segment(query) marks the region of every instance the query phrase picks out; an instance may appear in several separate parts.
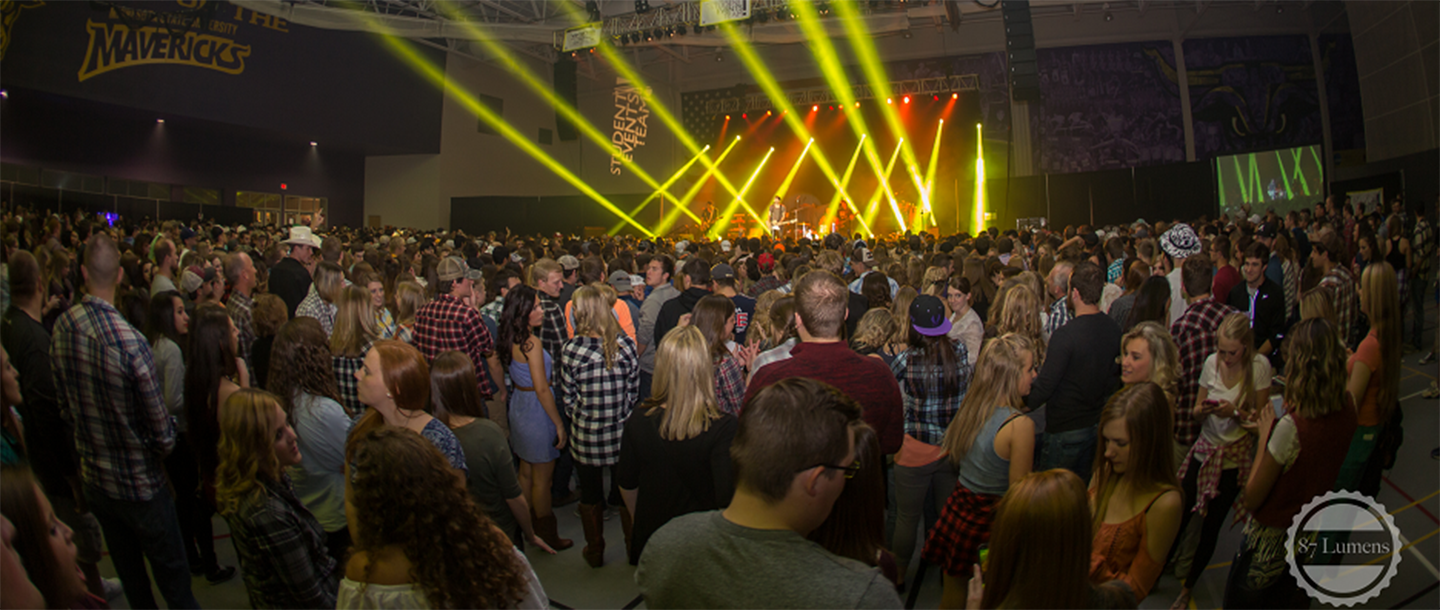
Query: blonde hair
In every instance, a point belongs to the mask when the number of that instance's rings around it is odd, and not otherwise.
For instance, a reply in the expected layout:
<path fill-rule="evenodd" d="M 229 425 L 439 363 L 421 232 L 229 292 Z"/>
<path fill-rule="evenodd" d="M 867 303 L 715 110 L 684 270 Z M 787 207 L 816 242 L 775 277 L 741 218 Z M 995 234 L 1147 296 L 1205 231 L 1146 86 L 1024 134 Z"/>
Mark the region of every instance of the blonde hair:
<path fill-rule="evenodd" d="M 1032 369 L 1038 361 L 1032 341 L 1023 334 L 1010 333 L 987 342 L 976 361 L 973 379 L 958 411 L 947 427 L 942 444 L 954 464 L 959 465 L 973 446 L 978 434 L 999 406 L 1008 406 L 1018 410 L 1026 405 L 1019 389 L 1020 375 L 1029 374 L 1022 357 L 1025 352 L 1032 355 Z"/>
<path fill-rule="evenodd" d="M 617 338 L 620 332 L 620 327 L 614 316 L 612 308 L 602 290 L 593 285 L 586 285 L 577 289 L 572 296 L 575 336 L 595 335 L 601 340 L 606 370 L 613 368 L 618 346 Z"/>
<path fill-rule="evenodd" d="M 1241 363 L 1243 370 L 1238 399 L 1233 401 L 1238 409 L 1254 401 L 1255 385 L 1253 362 L 1256 354 L 1254 343 L 1254 332 L 1250 325 L 1248 316 L 1242 313 L 1232 313 L 1223 318 L 1217 330 L 1217 341 L 1222 338 L 1228 340 L 1237 342 L 1242 346 Z M 1259 408 L 1259 404 L 1249 404 L 1249 409 Z"/>
<path fill-rule="evenodd" d="M 335 304 L 340 297 L 341 291 L 344 287 L 344 272 L 338 265 L 328 262 L 322 262 L 316 266 L 314 274 L 314 287 L 319 296 L 327 303 Z"/>
<path fill-rule="evenodd" d="M 1179 363 L 1178 347 L 1170 333 L 1158 323 L 1153 321 L 1146 321 L 1136 325 L 1121 340 L 1122 351 L 1133 340 L 1140 339 L 1146 342 L 1152 359 L 1150 381 L 1155 383 L 1164 391 L 1172 407 L 1177 407 L 1178 393 Z"/>
<path fill-rule="evenodd" d="M 1017 284 L 1007 292 L 1002 306 L 998 309 L 992 307 L 990 314 L 990 325 L 994 327 L 997 334 L 1017 333 L 1026 336 L 1032 341 L 1036 354 L 1037 362 L 1043 356 L 1044 346 L 1039 314 L 1041 305 L 1038 295 L 1025 284 Z"/>
<path fill-rule="evenodd" d="M 538 288 L 538 283 L 546 278 L 553 273 L 561 273 L 563 276 L 563 269 L 559 263 L 553 259 L 547 258 L 543 258 L 536 261 L 529 269 L 529 278 L 528 285 Z"/>
<path fill-rule="evenodd" d="M 1286 349 L 1288 381 L 1283 392 L 1286 407 L 1305 419 L 1315 419 L 1345 407 L 1348 401 L 1345 347 L 1340 342 L 1338 326 L 1322 318 L 1309 318 L 1298 322 L 1290 331 Z"/>
<path fill-rule="evenodd" d="M 658 409 L 663 410 L 659 431 L 662 439 L 676 441 L 695 438 L 708 429 L 711 422 L 721 417 L 714 388 L 713 366 L 709 353 L 709 346 L 700 331 L 692 326 L 684 326 L 667 333 L 657 351 L 652 397 L 646 403 L 648 416 Z"/>
<path fill-rule="evenodd" d="M 366 290 L 355 285 L 350 285 L 339 294 L 338 311 L 330 341 L 330 348 L 334 355 L 348 357 L 362 356 L 364 348 L 380 336 L 376 324 L 376 316 L 372 298 Z"/>
<path fill-rule="evenodd" d="M 397 310 L 397 323 L 405 324 L 414 322 L 417 311 L 424 306 L 426 302 L 425 289 L 416 282 L 408 281 L 400 283 L 396 289 L 395 297 Z"/>
<path fill-rule="evenodd" d="M 1371 332 L 1375 334 L 1380 345 L 1382 358 L 1380 387 L 1377 396 L 1378 413 L 1382 424 L 1388 420 L 1397 400 L 1401 364 L 1400 360 L 1402 324 L 1397 276 L 1392 266 L 1386 261 L 1369 264 L 1362 273 L 1360 280 L 1360 294 L 1361 304 L 1371 324 Z M 1394 221 L 1397 217 L 1392 215 L 1390 220 Z"/>
<path fill-rule="evenodd" d="M 1299 305 L 1301 320 L 1316 318 L 1323 319 L 1333 325 L 1338 325 L 1338 316 L 1326 292 L 1318 287 L 1304 294 Z"/>
<path fill-rule="evenodd" d="M 909 310 L 911 305 L 919 293 L 914 287 L 905 286 L 900 288 L 893 300 L 891 307 L 891 313 L 898 328 L 908 328 L 909 320 Z"/>
<path fill-rule="evenodd" d="M 234 515 L 243 503 L 254 497 L 264 494 L 264 486 L 258 484 L 261 477 L 277 482 L 280 477 L 280 466 L 274 451 L 275 439 L 271 436 L 272 419 L 277 412 L 284 418 L 284 412 L 279 398 L 260 389 L 244 388 L 231 395 L 220 408 L 218 413 L 219 437 L 217 449 L 218 465 L 216 470 L 215 499 L 218 511 L 223 515 Z"/>
<path fill-rule="evenodd" d="M 855 335 L 852 340 L 852 345 L 863 345 L 878 349 L 883 348 L 893 342 L 899 331 L 893 315 L 887 310 L 882 308 L 874 308 L 866 312 L 858 323 Z"/>

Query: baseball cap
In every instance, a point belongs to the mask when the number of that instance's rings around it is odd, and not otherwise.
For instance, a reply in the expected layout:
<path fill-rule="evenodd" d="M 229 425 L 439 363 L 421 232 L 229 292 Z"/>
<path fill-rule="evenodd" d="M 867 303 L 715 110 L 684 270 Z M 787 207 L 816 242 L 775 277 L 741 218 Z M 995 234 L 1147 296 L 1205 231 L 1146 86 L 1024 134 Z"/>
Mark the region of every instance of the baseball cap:
<path fill-rule="evenodd" d="M 559 258 L 558 262 L 562 268 L 567 271 L 578 269 L 580 265 L 578 259 L 571 255 L 564 255 Z"/>
<path fill-rule="evenodd" d="M 939 336 L 947 334 L 951 329 L 952 325 L 946 314 L 945 306 L 937 297 L 930 295 L 920 295 L 911 304 L 909 314 L 912 327 L 916 332 L 926 336 Z"/>
<path fill-rule="evenodd" d="M 1261 224 L 1256 233 L 1257 237 L 1272 238 L 1276 237 L 1278 229 L 1275 223 L 1271 222 L 1267 222 L 1262 224 Z"/>
<path fill-rule="evenodd" d="M 875 259 L 872 252 L 867 248 L 861 247 L 854 250 L 853 259 L 867 265 L 875 263 Z"/>
<path fill-rule="evenodd" d="M 1202 249 L 1200 241 L 1194 230 L 1188 224 L 1178 223 L 1161 235 L 1159 241 L 1163 250 L 1173 258 L 1180 259 L 1198 255 Z"/>
<path fill-rule="evenodd" d="M 768 273 L 774 269 L 775 263 L 773 255 L 768 252 L 763 252 L 757 256 L 757 263 L 759 270 L 763 273 Z"/>
<path fill-rule="evenodd" d="M 440 281 L 453 281 L 463 279 L 479 280 L 483 278 L 481 271 L 470 268 L 463 260 L 453 257 L 449 257 L 442 260 L 437 267 L 437 276 Z"/>
<path fill-rule="evenodd" d="M 180 232 L 180 237 L 181 241 L 185 241 L 197 237 L 197 233 L 189 227 L 183 227 Z"/>
<path fill-rule="evenodd" d="M 722 252 L 727 252 L 731 251 L 732 247 L 732 242 L 729 240 L 721 240 L 720 245 Z"/>
<path fill-rule="evenodd" d="M 622 293 L 630 291 L 632 287 L 631 277 L 628 272 L 621 270 L 616 270 L 609 275 L 608 282 L 615 290 Z"/>
<path fill-rule="evenodd" d="M 731 265 L 724 263 L 715 264 L 711 269 L 711 273 L 712 279 L 717 280 L 734 279 L 736 274 L 735 270 Z"/>

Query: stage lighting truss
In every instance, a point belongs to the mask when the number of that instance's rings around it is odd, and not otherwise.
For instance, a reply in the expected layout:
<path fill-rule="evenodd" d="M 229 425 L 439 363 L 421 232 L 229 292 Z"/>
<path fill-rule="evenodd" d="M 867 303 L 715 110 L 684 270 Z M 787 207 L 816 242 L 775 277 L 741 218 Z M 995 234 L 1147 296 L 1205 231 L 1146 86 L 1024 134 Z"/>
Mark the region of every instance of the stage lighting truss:
<path fill-rule="evenodd" d="M 955 99 L 956 92 L 980 91 L 978 75 L 967 74 L 953 76 L 893 81 L 889 84 L 892 96 L 925 96 Z M 760 92 L 737 96 L 730 96 L 705 102 L 703 113 L 709 115 L 773 110 L 776 105 L 766 93 Z M 802 108 L 807 106 L 832 105 L 840 102 L 840 98 L 828 87 L 820 86 L 786 91 L 786 98 L 791 107 Z M 851 86 L 853 100 L 877 99 L 874 89 L 868 83 Z"/>

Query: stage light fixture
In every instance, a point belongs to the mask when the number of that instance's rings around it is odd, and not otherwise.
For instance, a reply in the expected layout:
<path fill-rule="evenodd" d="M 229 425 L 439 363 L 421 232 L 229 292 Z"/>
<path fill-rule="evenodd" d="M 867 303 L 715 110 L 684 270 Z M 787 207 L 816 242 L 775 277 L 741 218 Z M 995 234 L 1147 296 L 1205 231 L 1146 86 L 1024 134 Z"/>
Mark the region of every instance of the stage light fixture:
<path fill-rule="evenodd" d="M 893 98 L 887 98 L 886 101 L 887 104 L 893 104 Z"/>
<path fill-rule="evenodd" d="M 587 0 L 585 3 L 585 8 L 589 22 L 599 22 L 603 20 L 598 4 L 597 0 Z"/>
<path fill-rule="evenodd" d="M 678 26 L 678 33 L 680 36 L 684 36 L 688 34 L 688 27 L 685 23 Z"/>
<path fill-rule="evenodd" d="M 311 147 L 315 147 L 317 146 L 317 142 L 315 141 L 310 141 L 309 144 Z"/>
<path fill-rule="evenodd" d="M 818 105 L 812 105 L 812 112 L 818 111 Z"/>
<path fill-rule="evenodd" d="M 951 98 L 952 99 L 958 99 L 958 93 L 952 93 Z"/>
<path fill-rule="evenodd" d="M 911 100 L 909 95 L 907 95 L 903 97 L 903 103 L 905 104 L 909 104 Z"/>
<path fill-rule="evenodd" d="M 731 119 L 731 116 L 727 114 L 726 116 L 725 114 L 725 120 L 728 121 Z"/>
<path fill-rule="evenodd" d="M 157 120 L 157 124 L 164 124 L 166 121 L 162 118 L 158 119 Z M 8 92 L 5 97 L 8 99 Z"/>
<path fill-rule="evenodd" d="M 767 110 L 766 115 L 767 117 L 772 115 L 772 111 Z"/>
<path fill-rule="evenodd" d="M 748 113 L 742 113 L 742 119 L 748 119 Z"/>
<path fill-rule="evenodd" d="M 635 13 L 647 13 L 651 8 L 650 4 L 648 0 L 635 0 Z"/>
<path fill-rule="evenodd" d="M 938 94 L 937 94 L 933 96 L 933 100 L 937 102 L 940 98 Z"/>
<path fill-rule="evenodd" d="M 756 19 L 758 23 L 763 24 L 767 23 L 770 18 L 770 12 L 761 11 L 756 15 Z"/>

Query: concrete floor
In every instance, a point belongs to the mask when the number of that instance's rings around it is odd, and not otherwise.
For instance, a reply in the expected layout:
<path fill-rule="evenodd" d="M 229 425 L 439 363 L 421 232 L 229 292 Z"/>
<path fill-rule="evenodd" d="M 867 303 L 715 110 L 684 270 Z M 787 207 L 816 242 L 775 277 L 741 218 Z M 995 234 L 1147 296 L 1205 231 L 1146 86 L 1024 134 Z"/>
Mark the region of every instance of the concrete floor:
<path fill-rule="evenodd" d="M 1406 353 L 1400 393 L 1405 425 L 1405 439 L 1396 468 L 1388 472 L 1379 500 L 1394 517 L 1404 539 L 1404 557 L 1390 586 L 1363 608 L 1440 608 L 1440 572 L 1436 568 L 1440 557 L 1440 462 L 1430 456 L 1433 449 L 1440 448 L 1440 401 L 1419 396 L 1437 377 L 1437 363 L 1419 366 L 1420 353 Z M 534 552 L 526 553 L 556 608 L 632 608 L 643 605 L 634 582 L 634 570 L 624 559 L 623 539 L 618 517 L 606 522 L 607 562 L 601 569 L 588 568 L 579 552 L 583 541 L 580 523 L 572 506 L 557 510 L 561 535 L 574 539 L 578 546 L 553 556 Z M 1223 530 L 1211 564 L 1196 586 L 1190 608 L 1219 608 L 1229 565 L 1240 543 L 1241 527 Z M 210 585 L 202 578 L 194 579 L 194 591 L 204 608 L 249 608 L 241 576 L 234 579 L 219 585 Z M 939 571 L 921 565 L 918 559 L 909 576 L 910 589 L 903 597 L 908 608 L 937 608 L 941 590 Z M 1164 574 L 1140 608 L 1168 608 L 1180 590 L 1177 578 Z M 238 565 L 225 522 L 217 517 L 215 523 L 217 553 L 223 565 Z M 1427 347 L 1435 340 L 1436 308 L 1431 302 L 1425 339 Z M 115 575 L 107 555 L 100 569 L 107 576 Z M 123 597 L 112 605 L 116 608 L 128 608 Z"/>

